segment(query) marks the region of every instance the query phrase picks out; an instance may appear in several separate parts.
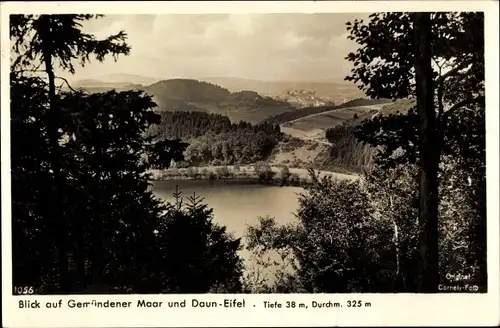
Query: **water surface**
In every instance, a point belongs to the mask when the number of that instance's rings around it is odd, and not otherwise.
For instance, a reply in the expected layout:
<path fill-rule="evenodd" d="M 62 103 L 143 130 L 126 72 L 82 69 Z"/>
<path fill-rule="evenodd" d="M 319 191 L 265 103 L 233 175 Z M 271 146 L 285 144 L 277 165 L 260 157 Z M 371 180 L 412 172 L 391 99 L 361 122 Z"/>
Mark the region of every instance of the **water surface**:
<path fill-rule="evenodd" d="M 171 202 L 175 200 L 173 194 L 178 186 L 184 197 L 196 195 L 205 198 L 203 202 L 213 209 L 214 221 L 226 227 L 236 238 L 241 238 L 243 248 L 239 252 L 239 256 L 244 260 L 245 274 L 250 281 L 260 281 L 258 277 L 264 277 L 266 284 L 271 284 L 276 280 L 275 271 L 278 267 L 274 266 L 268 267 L 262 271 L 262 267 L 256 263 L 250 251 L 245 250 L 245 241 L 244 236 L 247 226 L 257 224 L 259 216 L 273 216 L 278 224 L 286 224 L 296 220 L 294 214 L 298 208 L 298 194 L 304 190 L 299 187 L 281 187 L 274 185 L 264 185 L 253 183 L 246 183 L 234 180 L 225 181 L 195 180 L 168 180 L 168 181 L 154 181 L 154 192 L 158 197 Z M 276 253 L 271 253 L 260 259 L 270 264 L 280 259 Z"/>
<path fill-rule="evenodd" d="M 287 223 L 295 220 L 294 214 L 298 208 L 298 198 L 297 194 L 304 190 L 299 187 L 281 187 L 273 185 L 265 185 L 246 183 L 240 183 L 236 181 L 183 180 L 154 181 L 154 192 L 158 197 L 168 201 L 174 201 L 173 194 L 178 186 L 184 197 L 195 195 L 204 198 L 203 202 L 213 209 L 214 221 L 225 226 L 237 237 L 243 237 L 247 225 L 257 223 L 259 216 L 270 216 L 275 218 L 278 223 Z"/>

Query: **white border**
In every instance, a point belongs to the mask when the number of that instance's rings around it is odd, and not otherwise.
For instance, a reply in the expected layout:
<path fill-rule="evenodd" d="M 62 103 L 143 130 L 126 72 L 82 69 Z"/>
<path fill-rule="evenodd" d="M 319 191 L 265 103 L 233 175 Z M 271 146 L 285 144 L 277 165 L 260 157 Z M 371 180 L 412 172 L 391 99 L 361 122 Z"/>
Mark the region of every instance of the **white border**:
<path fill-rule="evenodd" d="M 472 325 L 499 325 L 499 209 L 498 205 L 499 193 L 499 104 L 498 1 L 348 1 L 294 2 L 146 2 L 83 2 L 1 2 L 1 109 L 2 253 L 2 306 L 3 327 L 73 327 L 204 326 L 338 326 L 373 325 L 381 326 L 396 325 Z M 486 66 L 487 192 L 488 284 L 489 292 L 485 294 L 450 294 L 428 295 L 404 294 L 385 295 L 381 294 L 319 295 L 233 295 L 239 299 L 246 299 L 246 309 L 194 309 L 190 308 L 132 309 L 19 309 L 15 298 L 11 294 L 10 160 L 9 57 L 8 15 L 12 13 L 91 13 L 114 14 L 207 13 L 302 13 L 325 12 L 374 12 L 383 10 L 392 11 L 485 11 Z M 140 299 L 168 301 L 196 298 L 202 300 L 217 301 L 231 297 L 227 295 L 161 295 L 133 296 L 30 296 L 23 299 L 36 299 L 41 302 L 74 299 L 82 301 L 105 299 L 129 301 L 135 302 Z M 313 309 L 263 309 L 262 304 L 264 300 L 284 302 L 288 300 L 310 304 L 311 300 L 341 302 L 348 300 L 360 300 L 373 303 L 371 308 Z"/>

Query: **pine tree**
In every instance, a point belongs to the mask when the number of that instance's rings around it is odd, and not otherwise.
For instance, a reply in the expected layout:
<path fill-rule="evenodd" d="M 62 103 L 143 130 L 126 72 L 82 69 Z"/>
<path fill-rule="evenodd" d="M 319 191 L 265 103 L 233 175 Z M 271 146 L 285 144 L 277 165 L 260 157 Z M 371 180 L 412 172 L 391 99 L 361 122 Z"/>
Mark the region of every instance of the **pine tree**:
<path fill-rule="evenodd" d="M 13 204 L 13 273 L 15 285 L 35 286 L 39 293 L 153 293 L 189 290 L 189 284 L 175 279 L 175 272 L 170 272 L 171 260 L 178 257 L 180 267 L 201 275 L 205 272 L 214 272 L 212 278 L 195 289 L 199 292 L 207 292 L 222 282 L 233 281 L 232 290 L 238 289 L 240 259 L 237 254 L 239 242 L 224 234 L 225 229 L 210 223 L 208 209 L 179 213 L 188 224 L 188 230 L 166 224 L 173 211 L 153 196 L 147 170 L 152 167 L 167 168 L 172 159 L 181 160 L 185 145 L 176 140 L 159 139 L 146 133 L 152 125 L 159 125 L 161 117 L 152 110 L 156 105 L 149 96 L 136 91 L 87 94 L 81 91 L 56 91 L 53 61 L 72 73 L 74 59 L 84 65 L 92 54 L 100 61 L 107 54 L 118 55 L 129 51 L 123 32 L 100 42 L 80 31 L 80 21 L 93 18 L 89 15 L 15 16 L 11 21 L 13 49 L 17 56 L 12 66 L 11 83 L 13 150 L 12 158 Z M 176 253 L 174 257 L 166 256 L 172 251 L 177 252 L 187 241 L 211 251 L 199 253 L 197 258 L 185 258 Z M 38 75 L 37 64 L 45 65 L 42 71 L 48 78 Z M 206 221 L 201 232 L 194 223 Z M 231 261 L 233 270 L 224 259 L 225 255 Z M 201 255 L 208 256 L 199 262 Z"/>

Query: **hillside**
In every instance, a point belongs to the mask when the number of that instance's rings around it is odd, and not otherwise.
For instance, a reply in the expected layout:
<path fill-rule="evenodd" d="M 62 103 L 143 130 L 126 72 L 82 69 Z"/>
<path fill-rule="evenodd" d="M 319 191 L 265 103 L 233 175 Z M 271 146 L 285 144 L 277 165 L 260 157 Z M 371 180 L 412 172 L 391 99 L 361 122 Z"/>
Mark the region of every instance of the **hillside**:
<path fill-rule="evenodd" d="M 280 162 L 287 161 L 294 163 L 303 163 L 327 170 L 345 170 L 353 172 L 358 172 L 371 164 L 373 149 L 360 143 L 354 138 L 352 129 L 366 119 L 370 119 L 380 114 L 384 115 L 398 110 L 402 111 L 408 106 L 407 102 L 393 102 L 389 100 L 355 99 L 339 106 L 326 106 L 318 108 L 306 108 L 289 113 L 281 114 L 266 121 L 269 123 L 276 124 L 290 118 L 281 124 L 281 132 L 305 142 L 304 146 L 294 148 L 292 152 L 281 152 L 277 158 Z"/>
<path fill-rule="evenodd" d="M 354 133 L 358 126 L 364 121 L 379 115 L 391 115 L 399 113 L 403 114 L 407 112 L 414 104 L 413 100 L 404 99 L 383 104 L 343 108 L 327 112 L 311 115 L 282 125 L 281 131 L 296 137 L 306 136 L 305 140 L 317 140 L 322 143 L 332 145 L 326 151 L 319 153 L 315 160 L 317 167 L 328 170 L 335 170 L 339 168 L 352 172 L 358 172 L 370 167 L 373 163 L 373 156 L 376 152 L 376 149 L 359 141 L 356 137 Z"/>
<path fill-rule="evenodd" d="M 338 82 L 322 81 L 318 82 L 310 81 L 266 81 L 251 79 L 228 77 L 200 77 L 195 79 L 199 81 L 203 81 L 218 85 L 228 90 L 232 93 L 247 90 L 251 90 L 263 96 L 275 97 L 284 95 L 291 90 L 303 90 L 309 92 L 315 92 L 316 96 L 337 103 L 342 103 L 346 101 L 358 98 L 363 97 L 364 93 L 357 88 L 354 84 L 345 82 Z M 88 81 L 92 84 L 98 83 L 111 84 L 122 83 L 147 86 L 157 82 L 161 79 L 136 74 L 114 73 L 94 77 L 91 79 L 76 81 L 71 81 L 73 85 L 86 86 Z M 168 77 L 168 79 L 177 80 L 181 80 Z"/>
<path fill-rule="evenodd" d="M 396 114 L 400 113 L 403 114 L 407 113 L 410 109 L 416 105 L 414 100 L 408 99 L 401 99 L 390 103 L 382 107 L 381 112 L 381 114 L 385 115 Z"/>
<path fill-rule="evenodd" d="M 172 79 L 160 81 L 146 86 L 120 82 L 106 83 L 93 80 L 80 81 L 77 86 L 90 92 L 102 92 L 114 89 L 120 91 L 133 89 L 142 90 L 151 95 L 158 106 L 158 111 L 194 111 L 225 115 L 229 117 L 232 122 L 246 121 L 254 124 L 262 121 L 274 115 L 295 110 L 295 107 L 285 101 L 275 100 L 270 97 L 262 96 L 258 93 L 254 91 L 246 90 L 239 91 L 232 93 L 227 89 L 212 83 L 190 79 Z"/>
<path fill-rule="evenodd" d="M 228 90 L 212 83 L 201 81 L 184 79 L 169 80 L 161 81 L 144 88 L 146 92 L 154 96 L 154 100 L 158 105 L 158 110 L 173 111 L 180 111 L 193 110 L 216 114 L 222 114 L 228 116 L 232 122 L 246 121 L 254 124 L 262 121 L 273 115 L 294 110 L 293 106 L 286 102 L 275 100 L 269 97 L 264 97 L 253 91 L 245 90 L 232 93 Z M 171 105 L 174 100 L 175 105 Z"/>
<path fill-rule="evenodd" d="M 336 104 L 332 101 L 328 101 L 321 98 L 317 96 L 315 91 L 293 90 L 289 90 L 286 94 L 274 97 L 274 99 L 287 102 L 293 105 L 297 108 L 315 107 L 326 106 L 333 106 Z"/>
<path fill-rule="evenodd" d="M 136 74 L 116 73 L 110 74 L 100 75 L 91 79 L 88 79 L 76 81 L 77 84 L 83 85 L 87 85 L 89 82 L 92 83 L 116 84 L 124 83 L 128 84 L 143 85 L 149 85 L 158 81 L 158 79 L 151 77 Z"/>
<path fill-rule="evenodd" d="M 262 95 L 274 97 L 283 95 L 292 90 L 314 91 L 317 96 L 326 100 L 341 103 L 353 99 L 363 97 L 364 93 L 357 88 L 354 84 L 342 82 L 338 83 L 334 82 L 320 82 L 298 81 L 264 81 L 249 79 L 226 77 L 208 77 L 199 79 L 201 80 L 214 83 L 223 87 L 233 92 L 244 90 L 252 90 Z"/>
<path fill-rule="evenodd" d="M 72 87 L 75 89 L 81 89 L 91 93 L 97 93 L 109 91 L 114 89 L 119 92 L 121 91 L 136 90 L 143 90 L 143 86 L 139 84 L 123 83 L 106 83 L 98 81 L 90 80 L 83 80 L 84 84 L 80 82 Z"/>
<path fill-rule="evenodd" d="M 187 153 L 190 162 L 199 164 L 199 160 L 191 154 L 195 148 L 198 154 L 200 145 L 218 144 L 225 145 L 222 149 L 245 148 L 245 152 L 234 154 L 227 154 L 219 159 L 223 162 L 231 162 L 234 158 L 248 163 L 257 158 L 262 159 L 270 155 L 260 150 L 242 146 L 249 143 L 258 144 L 265 148 L 269 145 L 273 150 L 269 162 L 275 165 L 285 164 L 291 167 L 306 167 L 313 166 L 330 168 L 330 163 L 336 163 L 335 169 L 352 168 L 351 164 L 338 161 L 338 155 L 331 152 L 332 141 L 326 138 L 325 131 L 332 127 L 344 124 L 356 125 L 361 121 L 378 113 L 384 114 L 399 111 L 405 111 L 407 107 L 411 106 L 411 102 L 405 101 L 391 102 L 387 100 L 379 100 L 356 98 L 337 106 L 327 106 L 298 108 L 286 101 L 264 96 L 254 90 L 246 89 L 237 91 L 228 89 L 214 83 L 189 79 L 172 79 L 161 81 L 145 86 L 123 82 L 103 82 L 95 80 L 85 80 L 85 89 L 91 92 L 100 92 L 112 89 L 122 90 L 139 89 L 151 94 L 157 104 L 160 113 L 168 113 L 179 112 L 175 116 L 176 123 L 169 123 L 160 130 L 176 132 L 176 137 L 181 137 L 181 130 L 191 131 L 194 143 Z M 241 126 L 242 132 L 217 132 L 216 135 L 206 138 L 192 131 L 198 127 L 210 127 L 211 132 L 216 132 L 210 120 L 224 122 L 223 126 L 243 120 L 254 124 L 263 122 L 273 125 L 280 125 L 281 132 L 293 137 L 276 142 L 271 132 L 260 133 L 257 139 L 254 131 L 243 132 L 250 127 Z M 182 116 L 180 112 L 194 112 L 219 115 L 208 120 L 208 116 Z M 299 96 L 313 94 L 317 97 L 317 93 L 303 91 Z M 220 158 L 211 154 L 212 158 L 208 163 Z M 296 144 L 296 139 L 305 143 Z M 224 117 L 228 118 L 229 122 L 224 121 Z M 168 115 L 164 119 L 170 120 Z M 193 127 L 190 122 L 196 123 Z"/>
<path fill-rule="evenodd" d="M 390 100 L 384 99 L 369 99 L 360 98 L 351 100 L 339 105 L 335 106 L 327 106 L 307 107 L 298 109 L 294 111 L 279 114 L 269 118 L 266 121 L 270 123 L 277 124 L 282 124 L 312 115 L 331 111 L 345 108 L 365 106 L 374 105 L 386 104 L 390 103 Z"/>
<path fill-rule="evenodd" d="M 206 82 L 188 79 L 172 79 L 168 80 L 163 80 L 143 88 L 148 93 L 155 95 L 158 99 L 158 106 L 162 108 L 164 100 L 172 100 L 170 99 L 181 100 L 190 103 L 202 102 L 213 103 L 219 103 L 229 98 L 231 94 L 228 90 L 214 84 Z"/>
<path fill-rule="evenodd" d="M 360 106 L 356 107 L 351 107 L 335 109 L 325 112 L 314 114 L 282 124 L 283 132 L 299 138 L 301 134 L 307 139 L 324 140 L 324 132 L 325 130 L 341 124 L 357 125 L 362 121 L 372 117 L 378 113 L 378 108 L 371 106 Z"/>

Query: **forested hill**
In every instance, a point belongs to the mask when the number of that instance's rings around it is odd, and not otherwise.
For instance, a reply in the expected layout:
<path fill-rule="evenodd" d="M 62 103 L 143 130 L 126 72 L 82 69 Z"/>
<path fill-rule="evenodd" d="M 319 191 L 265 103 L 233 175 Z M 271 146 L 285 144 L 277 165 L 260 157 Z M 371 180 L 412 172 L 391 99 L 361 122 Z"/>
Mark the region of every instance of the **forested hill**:
<path fill-rule="evenodd" d="M 295 110 L 293 106 L 287 102 L 275 100 L 269 97 L 264 97 L 253 91 L 246 90 L 233 93 L 226 89 L 212 83 L 189 79 L 173 79 L 158 82 L 144 88 L 145 92 L 153 96 L 159 110 L 164 111 L 194 111 L 226 115 L 233 122 L 245 121 L 252 123 L 258 123 L 274 115 Z"/>
<path fill-rule="evenodd" d="M 160 81 L 144 88 L 145 91 L 156 96 L 160 102 L 165 99 L 176 99 L 188 102 L 203 102 L 218 103 L 228 99 L 232 94 L 226 89 L 212 83 L 188 79 L 172 79 Z"/>
<path fill-rule="evenodd" d="M 231 164 L 249 164 L 267 159 L 282 137 L 279 125 L 264 123 L 253 125 L 246 122 L 232 123 L 227 116 L 219 114 L 210 114 L 199 112 L 164 112 L 159 112 L 162 118 L 161 123 L 150 128 L 149 134 L 157 136 L 161 139 L 181 139 L 189 143 L 185 153 L 185 165 L 189 166 Z"/>
<path fill-rule="evenodd" d="M 226 115 L 233 122 L 245 121 L 252 123 L 258 123 L 274 115 L 295 110 L 294 106 L 285 101 L 276 100 L 270 97 L 263 96 L 254 91 L 248 90 L 239 91 L 232 93 L 227 89 L 213 83 L 189 79 L 170 79 L 160 81 L 153 84 L 144 86 L 121 83 L 100 83 L 97 81 L 89 81 L 92 83 L 83 84 L 76 86 L 91 92 L 102 92 L 114 89 L 118 91 L 122 91 L 126 89 L 134 89 L 141 90 L 152 96 L 155 102 L 158 106 L 158 110 L 165 111 L 194 111 Z"/>
<path fill-rule="evenodd" d="M 334 106 L 305 107 L 294 111 L 281 113 L 273 116 L 265 120 L 266 122 L 274 124 L 281 124 L 304 117 L 311 115 L 338 109 L 352 107 L 364 106 L 384 104 L 389 102 L 391 100 L 383 99 L 370 99 L 358 98 L 344 103 L 340 105 Z"/>

